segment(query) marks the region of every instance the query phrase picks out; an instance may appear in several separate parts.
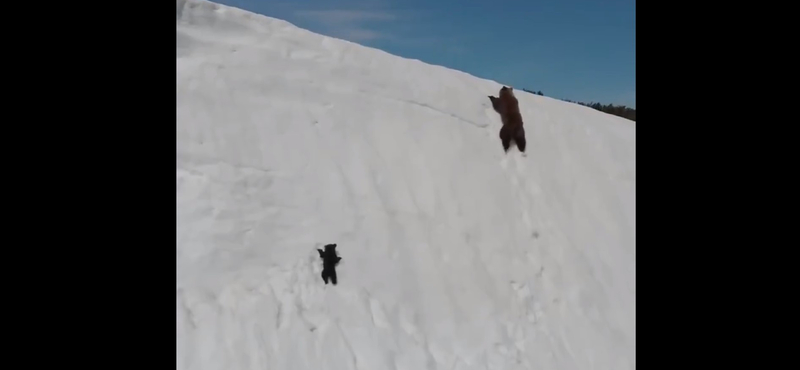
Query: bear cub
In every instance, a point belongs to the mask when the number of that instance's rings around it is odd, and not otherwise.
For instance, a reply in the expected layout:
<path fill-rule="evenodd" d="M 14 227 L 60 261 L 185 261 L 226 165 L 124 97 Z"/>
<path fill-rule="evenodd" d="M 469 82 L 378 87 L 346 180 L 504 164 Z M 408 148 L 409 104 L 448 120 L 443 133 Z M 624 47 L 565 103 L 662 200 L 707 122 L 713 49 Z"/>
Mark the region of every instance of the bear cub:
<path fill-rule="evenodd" d="M 513 140 L 520 152 L 525 152 L 526 144 L 525 132 L 523 126 L 523 120 L 519 108 L 518 101 L 514 95 L 512 87 L 503 86 L 500 90 L 499 97 L 489 96 L 493 109 L 501 116 L 501 120 L 503 125 L 499 133 L 500 139 L 505 152 L 507 153 Z"/>
<path fill-rule="evenodd" d="M 323 259 L 323 268 L 321 276 L 327 286 L 329 279 L 333 285 L 337 285 L 337 277 L 335 269 L 336 265 L 341 261 L 341 257 L 337 256 L 336 249 L 337 244 L 330 244 L 324 246 L 325 250 L 317 249 L 321 258 Z"/>

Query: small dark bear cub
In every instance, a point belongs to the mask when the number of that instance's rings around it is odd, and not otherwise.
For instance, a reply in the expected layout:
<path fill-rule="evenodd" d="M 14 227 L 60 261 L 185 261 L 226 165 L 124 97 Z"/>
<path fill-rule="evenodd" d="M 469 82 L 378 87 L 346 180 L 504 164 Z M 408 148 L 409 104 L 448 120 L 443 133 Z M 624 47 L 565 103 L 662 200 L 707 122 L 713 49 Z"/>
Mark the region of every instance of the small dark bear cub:
<path fill-rule="evenodd" d="M 324 246 L 325 250 L 317 249 L 321 258 L 323 259 L 323 268 L 321 276 L 327 286 L 329 279 L 333 285 L 337 285 L 337 276 L 335 268 L 341 260 L 343 258 L 338 257 L 335 249 L 338 244 L 330 244 Z"/>
<path fill-rule="evenodd" d="M 498 97 L 488 96 L 491 102 L 493 109 L 501 116 L 502 126 L 499 134 L 504 151 L 508 152 L 512 142 L 516 144 L 520 152 L 525 152 L 526 144 L 525 131 L 523 127 L 523 120 L 520 113 L 518 101 L 514 95 L 512 87 L 503 86 L 500 90 Z"/>

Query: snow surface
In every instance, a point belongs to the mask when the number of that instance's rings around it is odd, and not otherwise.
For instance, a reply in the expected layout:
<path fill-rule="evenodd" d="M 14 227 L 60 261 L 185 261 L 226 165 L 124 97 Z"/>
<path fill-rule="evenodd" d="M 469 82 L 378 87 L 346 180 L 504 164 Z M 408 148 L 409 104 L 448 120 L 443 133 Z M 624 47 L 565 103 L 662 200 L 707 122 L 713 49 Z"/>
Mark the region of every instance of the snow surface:
<path fill-rule="evenodd" d="M 362 370 L 477 369 L 635 369 L 635 123 L 571 103 L 517 91 L 529 143 L 525 158 L 515 148 L 505 155 L 498 134 L 501 124 L 486 95 L 497 95 L 501 84 L 300 29 L 287 22 L 200 0 L 177 0 L 177 319 L 178 369 L 358 369 Z M 323 285 L 317 249 L 330 242 L 339 244 L 338 286 Z"/>

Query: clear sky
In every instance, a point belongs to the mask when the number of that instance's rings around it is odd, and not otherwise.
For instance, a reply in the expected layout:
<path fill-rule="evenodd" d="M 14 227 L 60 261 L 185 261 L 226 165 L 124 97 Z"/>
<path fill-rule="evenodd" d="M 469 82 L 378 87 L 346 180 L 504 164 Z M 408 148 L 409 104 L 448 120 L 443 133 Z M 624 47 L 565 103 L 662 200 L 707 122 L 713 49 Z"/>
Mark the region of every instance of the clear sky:
<path fill-rule="evenodd" d="M 635 108 L 635 0 L 211 0 L 287 21 L 314 32 L 344 39 L 384 50 L 393 54 L 445 66 L 522 89 L 541 91 L 546 96 L 576 101 L 620 104 Z"/>

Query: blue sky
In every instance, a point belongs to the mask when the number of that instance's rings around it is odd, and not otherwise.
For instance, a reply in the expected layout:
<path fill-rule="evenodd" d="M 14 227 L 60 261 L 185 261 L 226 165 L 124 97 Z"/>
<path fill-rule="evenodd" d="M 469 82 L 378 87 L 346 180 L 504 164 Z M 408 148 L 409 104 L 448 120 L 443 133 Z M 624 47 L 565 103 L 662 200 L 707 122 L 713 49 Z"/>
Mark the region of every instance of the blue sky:
<path fill-rule="evenodd" d="M 522 89 L 542 91 L 544 95 L 576 101 L 620 104 L 635 107 L 635 0 L 326 0 L 212 0 L 217 2 L 288 21 L 302 28 L 381 49 L 393 54 L 445 66 Z"/>

